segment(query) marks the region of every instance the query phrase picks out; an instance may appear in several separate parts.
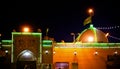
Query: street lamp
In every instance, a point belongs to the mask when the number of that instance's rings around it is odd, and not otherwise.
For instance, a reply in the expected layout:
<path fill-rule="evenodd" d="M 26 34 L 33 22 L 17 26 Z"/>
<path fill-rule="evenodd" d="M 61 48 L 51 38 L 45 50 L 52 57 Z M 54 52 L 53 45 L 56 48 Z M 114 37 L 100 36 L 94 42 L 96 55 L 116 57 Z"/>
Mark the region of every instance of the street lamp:
<path fill-rule="evenodd" d="M 71 34 L 73 37 L 73 43 L 75 40 L 75 33 L 71 33 Z"/>

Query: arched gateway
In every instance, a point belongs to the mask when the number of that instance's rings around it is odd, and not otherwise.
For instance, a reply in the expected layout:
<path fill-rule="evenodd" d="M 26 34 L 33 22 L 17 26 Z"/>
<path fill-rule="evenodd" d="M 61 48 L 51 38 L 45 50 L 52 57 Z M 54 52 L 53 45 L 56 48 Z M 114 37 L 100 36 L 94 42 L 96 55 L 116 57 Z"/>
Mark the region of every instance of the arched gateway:
<path fill-rule="evenodd" d="M 27 67 L 30 67 L 30 69 L 36 69 L 36 65 L 37 67 L 42 61 L 42 57 L 41 53 L 42 55 L 42 51 L 41 42 L 42 44 L 41 37 L 41 33 L 24 32 L 12 32 L 12 48 L 11 52 L 12 50 L 11 54 L 12 52 L 11 58 L 11 62 L 15 64 L 16 64 L 16 69 L 27 69 Z"/>
<path fill-rule="evenodd" d="M 35 55 L 29 50 L 25 50 L 21 52 L 17 57 L 17 61 L 16 64 L 17 62 L 16 66 L 17 64 L 17 69 L 36 69 L 36 60 L 37 62 Z"/>

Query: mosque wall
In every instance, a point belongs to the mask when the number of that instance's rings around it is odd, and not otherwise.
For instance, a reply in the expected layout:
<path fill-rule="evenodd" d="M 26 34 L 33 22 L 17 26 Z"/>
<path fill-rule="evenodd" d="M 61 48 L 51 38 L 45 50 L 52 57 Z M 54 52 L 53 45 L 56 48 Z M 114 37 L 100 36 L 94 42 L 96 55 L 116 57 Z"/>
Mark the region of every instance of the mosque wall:
<path fill-rule="evenodd" d="M 53 56 L 53 62 L 54 66 L 56 66 L 56 63 L 61 62 L 61 63 L 64 62 L 68 63 L 69 65 L 68 64 L 69 68 L 67 69 L 76 69 L 72 66 L 74 66 L 73 63 L 76 63 L 78 67 L 76 68 L 81 69 L 101 69 L 102 66 L 102 69 L 106 69 L 107 57 L 109 55 L 119 54 L 120 53 L 120 49 L 118 48 L 62 48 L 54 47 L 55 54 Z M 56 69 L 59 67 L 55 67 L 55 68 Z"/>

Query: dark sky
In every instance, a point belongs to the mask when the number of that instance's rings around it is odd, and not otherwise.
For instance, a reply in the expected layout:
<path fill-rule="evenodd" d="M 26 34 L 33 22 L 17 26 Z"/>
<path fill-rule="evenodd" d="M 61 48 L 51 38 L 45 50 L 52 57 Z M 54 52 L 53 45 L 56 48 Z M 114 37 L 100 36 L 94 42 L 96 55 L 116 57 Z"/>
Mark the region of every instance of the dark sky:
<path fill-rule="evenodd" d="M 116 26 L 120 26 L 120 18 L 119 20 L 120 14 L 120 5 L 118 1 L 114 0 L 47 0 L 38 0 L 40 1 L 32 0 L 27 0 L 29 1 L 21 0 L 17 1 L 9 0 L 5 0 L 0 2 L 0 33 L 2 34 L 2 38 L 5 39 L 11 39 L 11 33 L 13 29 L 16 29 L 16 31 L 20 31 L 22 25 L 28 25 L 30 26 L 32 30 L 36 32 L 39 27 L 42 31 L 43 33 L 43 37 L 45 34 L 46 28 L 49 28 L 49 33 L 47 34 L 51 37 L 54 37 L 56 41 L 60 41 L 63 40 L 68 41 L 72 41 L 72 36 L 69 34 L 72 32 L 76 33 L 76 37 L 78 32 L 79 33 L 83 31 L 83 30 L 87 27 L 83 26 L 83 22 L 86 17 L 88 17 L 87 9 L 90 7 L 94 8 L 94 14 L 92 23 L 93 23 L 95 27 L 107 27 Z M 101 31 L 107 32 L 111 33 L 109 34 L 111 35 L 119 38 L 120 32 L 119 33 L 120 29 L 118 27 L 117 29 L 103 30 Z M 114 40 L 110 39 L 112 41 L 116 41 L 118 40 Z"/>

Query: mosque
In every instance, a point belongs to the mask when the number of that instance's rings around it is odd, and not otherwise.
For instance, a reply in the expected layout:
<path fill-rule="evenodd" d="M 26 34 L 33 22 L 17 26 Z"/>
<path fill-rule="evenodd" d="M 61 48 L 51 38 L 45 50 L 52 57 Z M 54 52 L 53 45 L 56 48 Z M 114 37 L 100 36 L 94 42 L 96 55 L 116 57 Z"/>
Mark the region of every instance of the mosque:
<path fill-rule="evenodd" d="M 23 69 L 26 65 L 32 69 L 71 69 L 107 69 L 107 65 L 108 59 L 113 59 L 113 56 L 111 56 L 116 54 L 119 58 L 120 48 L 120 43 L 109 43 L 108 39 L 105 33 L 100 30 L 96 29 L 92 24 L 80 34 L 79 35 L 75 40 L 74 42 L 63 42 L 65 41 L 60 42 L 56 42 L 48 37 L 45 38 L 47 39 L 42 39 L 42 33 L 40 32 L 19 32 L 13 31 L 12 34 L 12 39 L 10 40 L 1 40 L 0 55 L 1 57 L 4 56 L 8 59 L 5 60 L 5 63 L 7 63 L 11 64 L 12 69 Z M 110 56 L 112 57 L 107 57 Z"/>
<path fill-rule="evenodd" d="M 0 60 L 0 62 L 7 65 L 10 65 L 11 69 L 106 69 L 114 67 L 113 68 L 115 69 L 115 66 L 117 69 L 119 65 L 120 67 L 120 55 L 119 57 L 120 49 L 120 43 L 109 43 L 109 41 L 106 34 L 100 30 L 96 28 L 91 24 L 90 25 L 90 26 L 81 32 L 77 38 L 72 42 L 68 42 L 60 41 L 62 42 L 57 42 L 47 36 L 46 37 L 44 40 L 42 37 L 42 33 L 39 29 L 38 32 L 19 32 L 13 31 L 12 34 L 11 40 L 2 40 L 1 38 L 0 45 L 0 59 L 4 56 L 5 60 Z"/>

